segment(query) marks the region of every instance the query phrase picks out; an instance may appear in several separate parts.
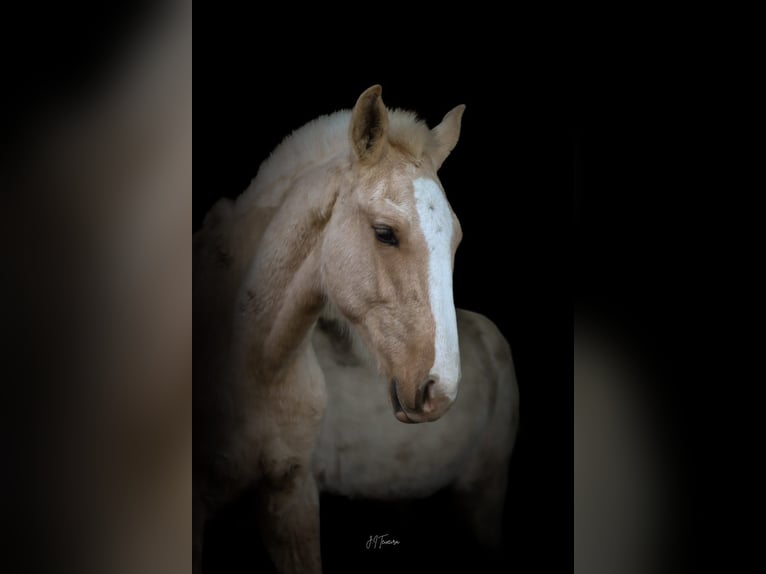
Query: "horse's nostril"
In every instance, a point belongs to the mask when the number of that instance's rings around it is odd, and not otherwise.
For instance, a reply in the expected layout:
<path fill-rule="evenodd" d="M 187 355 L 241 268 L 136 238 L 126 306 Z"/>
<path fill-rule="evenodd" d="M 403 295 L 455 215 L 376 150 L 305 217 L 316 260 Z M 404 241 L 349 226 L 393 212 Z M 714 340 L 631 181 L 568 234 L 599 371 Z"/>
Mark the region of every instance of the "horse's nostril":
<path fill-rule="evenodd" d="M 432 402 L 433 396 L 432 397 L 433 390 L 432 388 L 436 382 L 434 377 L 432 377 L 422 384 L 419 390 L 417 398 L 417 407 L 420 412 L 428 413 L 432 410 L 433 406 Z"/>
<path fill-rule="evenodd" d="M 430 379 L 426 384 L 423 395 L 423 408 L 424 412 L 430 412 L 432 405 L 432 398 L 431 394 L 432 392 L 432 388 L 435 383 L 434 379 Z"/>
<path fill-rule="evenodd" d="M 399 400 L 397 388 L 398 382 L 394 377 L 390 382 L 389 392 L 394 411 L 394 415 L 400 422 L 407 423 L 411 423 L 415 422 L 408 416 Z"/>
<path fill-rule="evenodd" d="M 400 402 L 398 398 L 396 387 L 397 381 L 394 377 L 390 381 L 389 389 L 389 393 L 392 404 L 396 413 L 403 410 Z"/>

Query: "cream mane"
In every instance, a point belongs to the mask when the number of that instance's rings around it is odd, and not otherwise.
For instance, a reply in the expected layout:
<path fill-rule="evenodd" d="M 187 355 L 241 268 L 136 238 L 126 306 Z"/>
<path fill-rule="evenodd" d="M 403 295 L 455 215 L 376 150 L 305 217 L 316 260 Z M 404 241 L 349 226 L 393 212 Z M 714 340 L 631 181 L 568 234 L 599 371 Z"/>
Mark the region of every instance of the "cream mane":
<path fill-rule="evenodd" d="M 285 191 L 290 188 L 290 183 L 306 168 L 320 164 L 340 155 L 350 153 L 349 125 L 351 117 L 351 110 L 342 110 L 329 115 L 320 116 L 294 131 L 281 142 L 261 165 L 256 176 L 246 190 L 237 200 L 237 208 L 245 210 L 254 205 L 258 207 L 275 207 L 281 204 Z M 389 127 L 388 138 L 390 143 L 403 149 L 417 160 L 421 157 L 431 137 L 431 132 L 427 125 L 412 112 L 400 110 L 388 110 Z"/>

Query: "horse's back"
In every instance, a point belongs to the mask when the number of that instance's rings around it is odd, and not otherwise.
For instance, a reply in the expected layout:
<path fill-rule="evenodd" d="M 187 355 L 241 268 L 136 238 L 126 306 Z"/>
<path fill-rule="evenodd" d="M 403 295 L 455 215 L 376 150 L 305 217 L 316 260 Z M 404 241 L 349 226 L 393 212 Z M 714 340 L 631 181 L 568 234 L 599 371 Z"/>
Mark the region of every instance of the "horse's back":
<path fill-rule="evenodd" d="M 484 372 L 492 374 L 487 378 L 493 382 L 487 388 L 492 394 L 487 398 L 489 409 L 486 427 L 460 477 L 460 483 L 467 484 L 483 479 L 486 474 L 499 473 L 504 474 L 514 447 L 519 421 L 519 393 L 512 354 L 509 343 L 494 323 L 482 314 L 460 309 L 456 312 L 461 340 L 461 358 L 466 368 L 475 370 L 479 367 L 472 363 L 475 359 L 471 351 L 472 347 L 480 349 Z M 478 345 L 464 345 L 468 338 L 479 341 Z M 464 380 L 466 376 L 465 370 L 463 374 Z"/>
<path fill-rule="evenodd" d="M 519 396 L 513 359 L 510 345 L 497 326 L 488 317 L 475 312 L 459 309 L 457 311 L 458 327 L 462 337 L 466 335 L 481 340 L 483 368 L 489 378 L 494 380 L 491 419 L 494 431 L 499 431 L 495 438 L 502 438 L 505 443 L 514 438 L 518 422 L 518 406 Z M 468 360 L 461 352 L 461 361 Z"/>

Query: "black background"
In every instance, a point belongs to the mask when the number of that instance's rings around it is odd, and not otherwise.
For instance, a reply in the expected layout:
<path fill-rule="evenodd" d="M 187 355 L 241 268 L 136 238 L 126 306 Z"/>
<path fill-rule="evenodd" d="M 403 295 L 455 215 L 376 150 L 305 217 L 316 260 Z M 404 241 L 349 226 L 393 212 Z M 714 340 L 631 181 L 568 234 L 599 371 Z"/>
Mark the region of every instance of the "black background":
<path fill-rule="evenodd" d="M 266 18 L 254 2 L 247 8 L 211 4 L 195 14 L 195 85 L 194 230 L 216 198 L 243 192 L 261 162 L 286 134 L 318 115 L 352 105 L 363 88 L 381 82 L 386 104 L 417 110 L 432 126 L 457 103 L 467 104 L 461 141 L 439 174 L 466 233 L 454 271 L 456 304 L 488 315 L 512 343 L 521 393 L 521 427 L 511 466 L 506 521 L 506 551 L 515 572 L 569 570 L 572 554 L 571 347 L 573 302 L 631 340 L 662 377 L 651 389 L 683 470 L 675 480 L 684 480 L 698 448 L 705 472 L 692 475 L 696 484 L 716 468 L 709 463 L 737 441 L 712 443 L 727 414 L 741 420 L 740 409 L 701 408 L 699 396 L 725 397 L 718 384 L 732 381 L 729 363 L 711 393 L 700 392 L 711 359 L 731 337 L 731 330 L 713 328 L 711 323 L 733 314 L 749 319 L 752 309 L 709 311 L 721 296 L 716 279 L 740 288 L 732 255 L 741 248 L 742 217 L 749 208 L 726 212 L 722 203 L 731 189 L 753 190 L 751 182 L 734 183 L 725 149 L 740 139 L 721 136 L 718 123 L 750 128 L 753 118 L 736 118 L 740 106 L 718 97 L 727 90 L 737 95 L 736 70 L 712 27 L 698 27 L 704 38 L 688 38 L 688 14 L 677 20 L 655 13 L 615 20 L 602 37 L 572 23 L 571 35 L 552 27 L 547 19 L 536 22 L 484 13 L 477 24 L 467 10 L 452 14 L 451 26 L 372 6 L 373 18 L 359 11 L 341 16 L 323 5 L 323 17 L 337 18 L 335 30 L 302 12 L 313 33 L 306 35 L 296 16 Z M 36 7 L 6 14 L 0 153 L 2 177 L 12 176 L 28 135 L 46 123 L 48 109 L 79 96 L 112 68 L 116 49 L 134 29 L 148 2 L 117 3 L 106 12 Z M 423 565 L 452 566 L 456 557 L 476 557 L 452 527 L 438 496 L 402 517 L 393 506 L 323 499 L 322 532 L 326 571 L 339 571 L 347 561 L 355 571 L 412 571 Z M 244 500 L 226 511 L 210 528 L 206 561 L 212 572 L 243 572 L 265 562 Z M 387 527 L 402 542 L 396 555 L 361 551 L 366 536 Z M 722 489 L 705 489 L 701 511 L 685 513 L 691 523 L 710 514 L 710 497 Z M 698 555 L 706 565 L 717 540 Z M 577 50 L 590 41 L 594 49 L 589 55 Z"/>
<path fill-rule="evenodd" d="M 273 57 L 237 26 L 218 36 L 196 60 L 197 85 L 204 84 L 196 96 L 195 137 L 194 229 L 198 229 L 207 209 L 221 196 L 235 197 L 246 188 L 261 163 L 282 138 L 316 116 L 352 106 L 363 89 L 380 82 L 387 107 L 415 110 L 433 128 L 455 104 L 467 104 L 460 141 L 439 174 L 465 235 L 457 255 L 454 282 L 456 306 L 485 314 L 498 325 L 512 347 L 521 396 L 520 428 L 510 470 L 505 518 L 505 558 L 515 572 L 561 571 L 572 566 L 572 318 L 570 264 L 572 249 L 572 201 L 581 173 L 582 139 L 573 90 L 562 68 L 536 68 L 537 63 L 495 53 L 488 65 L 468 57 L 460 60 L 373 61 L 364 66 L 347 60 L 326 46 L 314 47 L 308 55 Z M 467 559 L 487 567 L 490 562 L 461 530 L 459 517 L 450 513 L 444 494 L 406 506 L 322 497 L 322 556 L 326 571 L 414 571 L 428 567 L 451 567 Z M 244 572 L 266 563 L 245 498 L 211 522 L 206 538 L 205 565 L 209 572 Z M 400 546 L 375 553 L 363 549 L 369 535 L 385 532 L 401 541 Z"/>

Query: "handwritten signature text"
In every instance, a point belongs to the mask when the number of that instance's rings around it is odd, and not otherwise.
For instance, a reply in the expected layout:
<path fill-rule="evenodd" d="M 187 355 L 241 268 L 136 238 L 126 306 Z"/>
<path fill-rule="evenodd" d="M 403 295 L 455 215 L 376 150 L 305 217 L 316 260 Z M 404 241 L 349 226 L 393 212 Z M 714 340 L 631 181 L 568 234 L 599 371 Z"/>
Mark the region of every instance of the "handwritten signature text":
<path fill-rule="evenodd" d="M 374 550 L 381 549 L 387 546 L 395 546 L 400 544 L 400 541 L 394 538 L 388 539 L 389 534 L 387 532 L 386 534 L 376 535 L 371 535 L 366 543 L 366 549 L 370 550 L 370 549 Z"/>

